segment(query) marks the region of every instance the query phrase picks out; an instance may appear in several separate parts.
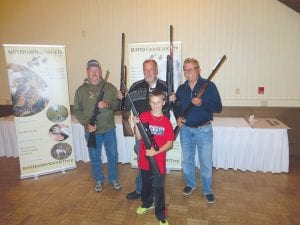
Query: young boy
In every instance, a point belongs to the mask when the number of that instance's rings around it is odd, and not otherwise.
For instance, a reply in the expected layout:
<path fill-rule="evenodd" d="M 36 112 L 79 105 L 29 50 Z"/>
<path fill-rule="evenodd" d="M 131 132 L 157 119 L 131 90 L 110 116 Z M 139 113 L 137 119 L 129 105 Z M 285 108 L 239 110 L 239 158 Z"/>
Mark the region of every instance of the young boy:
<path fill-rule="evenodd" d="M 154 135 L 154 139 L 160 150 L 156 151 L 152 146 L 151 149 L 146 149 L 143 139 L 141 141 L 139 152 L 139 156 L 140 156 L 138 164 L 141 170 L 142 180 L 142 192 L 141 194 L 142 206 L 137 209 L 137 214 L 141 215 L 147 213 L 151 209 L 155 207 L 155 212 L 156 218 L 160 221 L 160 225 L 169 225 L 167 219 L 166 221 L 164 187 L 164 176 L 166 173 L 166 152 L 172 148 L 174 139 L 173 128 L 168 118 L 163 114 L 162 110 L 166 96 L 162 91 L 156 90 L 149 94 L 149 103 L 151 107 L 151 111 L 144 112 L 138 117 L 133 117 L 134 127 L 137 139 L 142 139 L 142 137 L 136 125 L 139 121 L 144 124 L 148 122 L 150 131 Z M 161 176 L 154 176 L 151 172 L 147 156 L 153 156 L 160 172 Z"/>

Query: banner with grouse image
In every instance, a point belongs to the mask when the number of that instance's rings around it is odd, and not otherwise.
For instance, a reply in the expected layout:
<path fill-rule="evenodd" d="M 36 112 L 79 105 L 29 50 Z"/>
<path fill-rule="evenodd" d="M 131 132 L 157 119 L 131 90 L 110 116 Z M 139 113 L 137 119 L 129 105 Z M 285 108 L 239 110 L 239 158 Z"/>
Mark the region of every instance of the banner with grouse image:
<path fill-rule="evenodd" d="M 18 45 L 4 44 L 8 77 L 11 94 L 19 152 L 20 168 L 20 178 L 36 177 L 40 175 L 76 168 L 73 146 L 73 142 L 71 132 L 71 119 L 69 103 L 68 84 L 66 65 L 65 46 L 41 45 Z"/>

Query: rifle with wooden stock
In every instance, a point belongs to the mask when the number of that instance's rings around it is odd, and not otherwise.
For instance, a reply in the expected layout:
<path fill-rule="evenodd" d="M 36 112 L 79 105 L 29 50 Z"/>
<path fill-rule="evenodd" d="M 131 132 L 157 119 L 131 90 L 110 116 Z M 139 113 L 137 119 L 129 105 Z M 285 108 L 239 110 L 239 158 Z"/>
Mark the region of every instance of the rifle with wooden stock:
<path fill-rule="evenodd" d="M 202 84 L 202 85 L 197 93 L 195 97 L 199 98 L 203 95 L 207 88 L 209 83 L 213 78 L 214 76 L 217 72 L 226 59 L 226 55 L 222 55 L 224 56 L 220 59 L 219 60 L 212 70 L 211 74 L 209 76 L 206 80 L 204 84 Z M 191 111 L 194 105 L 191 101 L 188 106 L 185 109 L 182 115 L 180 116 L 186 119 L 188 115 Z M 180 130 L 180 127 L 177 125 L 174 130 L 174 135 L 175 139 L 176 139 Z"/>
<path fill-rule="evenodd" d="M 174 79 L 173 60 L 174 51 L 173 46 L 173 27 L 174 26 L 170 25 L 170 53 L 171 54 L 167 55 L 167 69 L 166 74 L 167 92 L 167 102 L 168 107 L 166 111 L 167 112 L 167 116 L 170 117 L 170 111 L 174 103 L 169 101 L 169 97 L 174 91 Z"/>
<path fill-rule="evenodd" d="M 125 35 L 126 34 L 122 33 L 122 39 L 121 58 L 121 66 L 120 85 L 120 91 L 122 92 L 123 96 L 123 98 L 120 103 L 120 109 L 122 116 L 122 120 L 123 134 L 125 137 L 130 136 L 134 136 L 134 134 L 129 122 L 129 118 L 130 114 L 129 112 L 125 110 L 125 92 L 124 88 L 122 84 L 124 83 L 125 85 L 127 82 L 127 69 L 124 63 L 125 55 Z"/>
<path fill-rule="evenodd" d="M 95 126 L 97 119 L 97 115 L 102 112 L 101 111 L 99 112 L 98 104 L 101 100 L 102 101 L 104 94 L 104 88 L 109 76 L 110 72 L 108 71 L 107 70 L 104 81 L 100 87 L 100 89 L 98 97 L 96 101 L 96 103 L 94 107 L 93 114 L 91 117 L 89 124 L 93 126 Z M 91 148 L 96 148 L 96 139 L 95 130 L 94 132 L 90 132 L 88 140 L 87 146 Z"/>
<path fill-rule="evenodd" d="M 149 124 L 147 123 L 143 124 L 140 120 L 137 124 L 137 127 L 140 133 L 145 145 L 146 149 L 151 149 L 152 146 L 157 152 L 159 150 L 159 146 L 157 144 L 154 139 L 154 135 L 151 132 L 149 128 Z M 147 158 L 149 161 L 151 171 L 153 176 L 159 176 L 161 175 L 155 160 L 153 156 L 147 156 Z M 133 115 L 139 118 L 139 114 L 136 109 L 135 107 L 132 99 L 129 92 L 128 91 L 126 86 L 125 83 L 122 83 L 127 94 Z"/>

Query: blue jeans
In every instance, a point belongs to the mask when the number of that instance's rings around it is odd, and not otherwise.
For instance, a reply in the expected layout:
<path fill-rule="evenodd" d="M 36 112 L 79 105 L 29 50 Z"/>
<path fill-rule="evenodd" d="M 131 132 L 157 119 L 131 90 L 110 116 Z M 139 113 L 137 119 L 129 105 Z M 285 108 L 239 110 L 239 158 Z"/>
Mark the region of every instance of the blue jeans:
<path fill-rule="evenodd" d="M 192 128 L 184 125 L 180 130 L 180 138 L 182 151 L 182 155 L 183 159 L 182 164 L 184 178 L 186 185 L 192 188 L 196 188 L 197 184 L 196 181 L 195 158 L 196 148 L 198 155 L 198 159 L 200 163 L 200 176 L 202 193 L 205 195 L 212 194 L 212 168 L 213 164 L 212 159 L 212 153 L 213 135 L 212 124 L 197 128 Z"/>
<path fill-rule="evenodd" d="M 112 183 L 116 181 L 118 181 L 118 154 L 117 147 L 116 132 L 115 128 L 103 133 L 96 133 L 96 148 L 88 148 L 90 160 L 91 160 L 91 169 L 93 177 L 96 182 L 101 182 L 105 180 L 102 169 L 102 161 L 101 156 L 102 148 L 102 144 L 104 144 L 107 159 L 108 177 L 109 182 Z M 88 140 L 89 134 L 89 132 L 86 132 L 85 135 L 86 140 Z"/>
<path fill-rule="evenodd" d="M 137 193 L 141 193 L 142 191 L 142 180 L 141 171 L 138 167 L 138 174 L 135 180 L 135 190 Z M 136 140 L 135 147 L 134 145 L 135 151 L 135 153 L 137 154 L 137 158 L 139 161 L 139 152 L 140 140 Z"/>

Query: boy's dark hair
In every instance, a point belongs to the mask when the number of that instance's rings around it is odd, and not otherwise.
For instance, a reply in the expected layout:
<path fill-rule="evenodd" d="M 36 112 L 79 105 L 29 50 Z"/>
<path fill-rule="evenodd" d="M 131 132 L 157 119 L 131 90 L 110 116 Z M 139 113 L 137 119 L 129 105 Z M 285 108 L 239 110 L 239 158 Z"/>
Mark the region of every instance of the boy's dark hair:
<path fill-rule="evenodd" d="M 164 92 L 160 90 L 155 89 L 155 90 L 152 91 L 149 95 L 149 100 L 152 96 L 161 97 L 162 97 L 163 101 L 167 100 L 166 99 L 166 95 L 165 92 Z"/>

